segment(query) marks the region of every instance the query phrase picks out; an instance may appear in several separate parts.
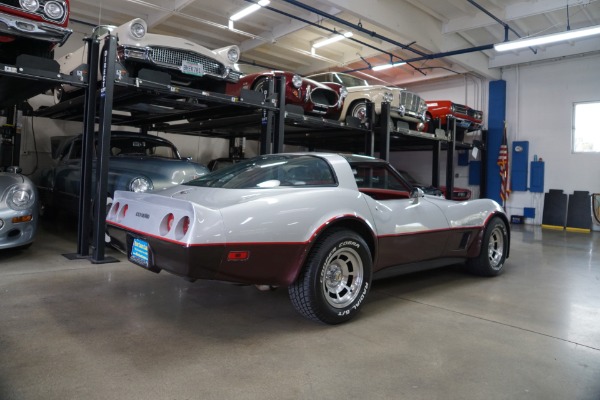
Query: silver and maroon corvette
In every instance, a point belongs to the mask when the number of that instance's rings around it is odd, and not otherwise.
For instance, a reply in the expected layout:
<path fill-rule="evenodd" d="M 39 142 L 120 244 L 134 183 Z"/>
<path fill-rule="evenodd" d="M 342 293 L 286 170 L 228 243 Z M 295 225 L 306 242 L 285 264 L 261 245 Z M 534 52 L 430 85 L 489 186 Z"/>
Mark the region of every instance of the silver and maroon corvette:
<path fill-rule="evenodd" d="M 363 304 L 373 279 L 465 261 L 472 272 L 489 277 L 501 273 L 509 251 L 510 232 L 507 218 L 501 207 L 493 200 L 481 199 L 460 203 L 426 195 L 419 189 L 413 189 L 388 162 L 369 157 L 318 153 L 296 153 L 267 155 L 244 161 L 159 193 L 116 192 L 113 206 L 107 217 L 107 231 L 132 262 L 154 272 L 164 270 L 191 280 L 208 279 L 260 285 L 286 286 L 295 309 L 307 318 L 332 324 L 340 323 L 351 319 Z"/>

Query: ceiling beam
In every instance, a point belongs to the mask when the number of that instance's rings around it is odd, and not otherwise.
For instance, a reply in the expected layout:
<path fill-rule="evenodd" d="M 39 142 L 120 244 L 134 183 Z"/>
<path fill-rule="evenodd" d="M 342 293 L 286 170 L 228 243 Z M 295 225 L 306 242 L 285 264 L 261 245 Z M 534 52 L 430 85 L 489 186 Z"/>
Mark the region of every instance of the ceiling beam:
<path fill-rule="evenodd" d="M 292 18 L 290 21 L 278 25 L 269 31 L 262 32 L 259 36 L 263 38 L 268 39 L 270 43 L 275 43 L 281 38 L 310 26 L 309 24 Z M 241 43 L 239 47 L 242 52 L 248 51 L 258 46 L 265 44 L 265 40 L 255 39 L 249 39 Z M 323 18 L 318 15 L 313 13 L 304 13 L 297 16 L 313 23 L 317 23 Z M 323 11 L 333 15 L 340 13 L 340 10 L 336 8 L 329 8 Z"/>
<path fill-rule="evenodd" d="M 417 46 L 428 50 L 427 54 L 442 53 L 456 50 L 467 49 L 473 46 L 457 34 L 444 35 L 441 31 L 441 22 L 432 16 L 404 1 L 392 0 L 380 0 L 376 2 L 370 2 L 367 8 L 363 0 L 321 0 L 332 6 L 356 15 L 357 21 L 367 22 L 373 25 L 375 30 L 377 26 L 391 32 L 401 32 L 407 42 L 416 41 Z M 466 70 L 489 79 L 500 79 L 500 71 L 489 69 L 489 58 L 480 51 L 444 57 L 451 63 L 459 65 Z"/>
<path fill-rule="evenodd" d="M 168 3 L 172 3 L 170 6 L 171 11 L 162 11 L 151 13 L 148 17 L 147 23 L 149 27 L 153 27 L 162 23 L 166 20 L 173 15 L 182 11 L 186 7 L 194 2 L 195 0 L 173 0 Z"/>
<path fill-rule="evenodd" d="M 599 0 L 546 0 L 542 1 L 525 1 L 506 5 L 503 9 L 497 8 L 488 10 L 497 17 L 507 23 L 515 20 L 565 9 L 568 2 L 569 7 L 586 5 Z M 482 12 L 478 12 L 473 15 L 467 15 L 452 19 L 442 25 L 442 33 L 446 34 L 457 33 L 463 31 L 499 24 L 489 16 Z M 474 6 L 472 10 L 477 10 Z"/>

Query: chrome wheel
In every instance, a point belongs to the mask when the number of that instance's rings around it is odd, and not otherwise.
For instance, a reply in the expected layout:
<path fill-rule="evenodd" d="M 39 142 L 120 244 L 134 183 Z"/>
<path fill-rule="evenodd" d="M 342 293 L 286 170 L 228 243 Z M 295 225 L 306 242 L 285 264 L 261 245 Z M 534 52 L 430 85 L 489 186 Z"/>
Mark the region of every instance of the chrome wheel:
<path fill-rule="evenodd" d="M 509 253 L 510 236 L 507 225 L 503 219 L 497 216 L 492 218 L 486 227 L 484 233 L 480 250 L 477 256 L 467 260 L 467 266 L 472 273 L 483 276 L 495 276 L 501 274 L 504 268 L 504 264 Z"/>
<path fill-rule="evenodd" d="M 301 314 L 310 319 L 330 324 L 338 324 L 350 320 L 359 312 L 370 289 L 372 274 L 372 258 L 369 246 L 363 238 L 354 231 L 340 228 L 331 228 L 318 238 L 311 250 L 305 264 L 296 280 L 289 286 L 288 291 L 294 308 Z"/>
<path fill-rule="evenodd" d="M 500 227 L 496 226 L 491 232 L 488 244 L 488 257 L 490 268 L 497 270 L 502 267 L 504 251 L 504 233 Z"/>
<path fill-rule="evenodd" d="M 350 248 L 342 247 L 332 254 L 327 260 L 323 270 L 321 282 L 324 296 L 327 303 L 331 306 L 337 308 L 342 308 L 346 307 L 354 301 L 358 295 L 364 279 L 364 270 L 362 261 L 360 255 L 354 250 Z"/>
<path fill-rule="evenodd" d="M 351 115 L 357 118 L 362 121 L 366 118 L 366 104 L 364 103 L 359 103 L 355 105 L 354 105 L 352 109 Z"/>

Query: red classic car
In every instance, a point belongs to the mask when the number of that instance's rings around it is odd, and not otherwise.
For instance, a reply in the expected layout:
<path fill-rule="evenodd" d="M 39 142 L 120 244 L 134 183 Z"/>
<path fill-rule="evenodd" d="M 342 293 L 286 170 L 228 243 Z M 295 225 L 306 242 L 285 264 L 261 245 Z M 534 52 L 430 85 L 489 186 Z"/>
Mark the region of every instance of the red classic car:
<path fill-rule="evenodd" d="M 279 71 L 271 71 L 267 72 L 255 73 L 243 76 L 237 83 L 228 83 L 226 90 L 227 94 L 238 97 L 243 89 L 262 91 L 267 91 L 267 79 L 276 76 L 284 76 L 286 80 L 286 89 L 285 98 L 286 104 L 296 105 L 302 107 L 305 113 L 320 115 L 332 114 L 340 110 L 347 92 L 344 86 L 335 83 L 327 84 L 320 83 L 311 79 L 305 78 L 291 72 Z"/>
<path fill-rule="evenodd" d="M 69 0 L 6 0 L 0 2 L 0 62 L 14 64 L 17 56 L 21 54 L 26 54 L 48 58 L 53 58 L 53 49 L 55 45 L 63 45 L 73 31 L 67 28 L 69 13 Z"/>
<path fill-rule="evenodd" d="M 445 130 L 452 129 L 448 124 L 448 117 L 453 117 L 457 125 L 457 133 L 462 134 L 466 131 L 471 131 L 481 129 L 483 118 L 483 112 L 471 108 L 465 105 L 457 104 L 447 100 L 436 100 L 432 101 L 426 101 L 428 107 L 427 112 L 427 131 L 433 133 L 437 127 Z"/>

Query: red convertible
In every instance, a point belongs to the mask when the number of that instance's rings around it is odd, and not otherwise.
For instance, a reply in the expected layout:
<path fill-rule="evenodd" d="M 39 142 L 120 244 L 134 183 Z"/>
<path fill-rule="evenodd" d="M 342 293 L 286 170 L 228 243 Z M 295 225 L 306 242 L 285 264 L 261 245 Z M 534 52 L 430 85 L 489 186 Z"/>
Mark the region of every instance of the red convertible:
<path fill-rule="evenodd" d="M 302 107 L 305 113 L 322 116 L 333 114 L 341 109 L 343 101 L 347 94 L 345 87 L 336 83 L 326 84 L 320 83 L 311 79 L 305 78 L 291 72 L 279 71 L 268 71 L 270 72 L 255 73 L 246 75 L 240 79 L 237 83 L 229 83 L 226 89 L 226 93 L 233 96 L 239 97 L 242 89 L 248 89 L 263 92 L 267 90 L 267 79 L 277 76 L 285 76 L 286 84 L 285 100 L 286 104 L 296 105 Z"/>
<path fill-rule="evenodd" d="M 481 129 L 483 120 L 483 112 L 471 108 L 465 105 L 454 103 L 448 100 L 435 100 L 433 101 L 426 101 L 428 107 L 427 112 L 427 131 L 433 133 L 438 128 L 446 130 L 452 129 L 452 125 L 448 124 L 449 116 L 456 121 L 457 133 L 462 134 L 466 131 L 472 131 Z"/>
<path fill-rule="evenodd" d="M 69 13 L 69 0 L 53 0 L 23 1 L 9 0 L 0 2 L 0 62 L 14 64 L 17 56 L 21 54 L 26 54 L 48 58 L 53 58 L 53 49 L 56 44 L 63 45 L 73 31 L 67 28 Z"/>

